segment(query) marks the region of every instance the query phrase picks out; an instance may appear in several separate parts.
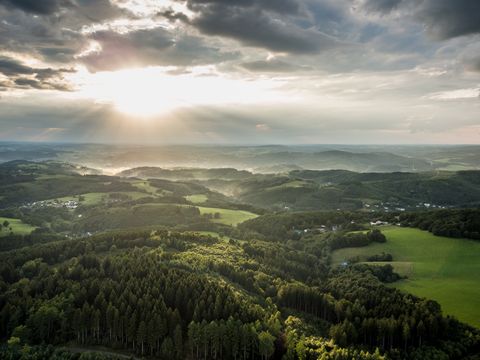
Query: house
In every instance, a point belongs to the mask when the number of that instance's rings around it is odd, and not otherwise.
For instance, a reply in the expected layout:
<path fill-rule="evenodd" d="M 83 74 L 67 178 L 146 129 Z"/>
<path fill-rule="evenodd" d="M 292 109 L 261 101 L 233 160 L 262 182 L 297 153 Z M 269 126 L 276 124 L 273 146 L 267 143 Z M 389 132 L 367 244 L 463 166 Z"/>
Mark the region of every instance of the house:
<path fill-rule="evenodd" d="M 379 221 L 371 222 L 370 223 L 371 226 L 376 226 L 389 225 L 389 223 L 387 222 L 382 221 L 378 220 Z"/>

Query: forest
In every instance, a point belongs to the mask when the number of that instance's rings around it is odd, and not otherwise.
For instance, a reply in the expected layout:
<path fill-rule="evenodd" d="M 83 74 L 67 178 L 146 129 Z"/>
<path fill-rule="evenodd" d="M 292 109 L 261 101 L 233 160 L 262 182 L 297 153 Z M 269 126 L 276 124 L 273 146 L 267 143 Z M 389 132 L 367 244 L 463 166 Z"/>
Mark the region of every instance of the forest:
<path fill-rule="evenodd" d="M 367 263 L 353 261 L 339 265 L 332 262 L 332 254 L 340 249 L 361 248 L 389 242 L 378 223 L 417 228 L 452 237 L 478 238 L 478 211 L 463 208 L 409 212 L 353 211 L 283 211 L 247 204 L 193 181 L 80 175 L 75 167 L 56 163 L 14 162 L 3 165 L 6 169 L 0 188 L 2 196 L 0 246 L 0 358 L 16 360 L 37 359 L 233 359 L 238 360 L 263 359 L 305 360 L 324 359 L 478 359 L 480 348 L 480 330 L 445 313 L 436 301 L 418 297 L 390 286 L 403 279 L 388 262 L 396 259 L 386 253 L 373 253 Z M 228 169 L 225 176 L 238 177 Z"/>

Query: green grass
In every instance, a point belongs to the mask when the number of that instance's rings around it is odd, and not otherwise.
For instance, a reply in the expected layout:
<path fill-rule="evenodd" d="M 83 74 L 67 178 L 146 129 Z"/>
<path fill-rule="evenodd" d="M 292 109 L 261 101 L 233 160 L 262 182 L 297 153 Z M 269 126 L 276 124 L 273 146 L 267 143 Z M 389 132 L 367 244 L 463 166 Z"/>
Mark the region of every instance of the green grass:
<path fill-rule="evenodd" d="M 185 196 L 185 199 L 190 202 L 194 204 L 199 204 L 204 203 L 208 200 L 208 196 L 204 194 L 194 194 L 196 195 L 191 195 Z"/>
<path fill-rule="evenodd" d="M 307 186 L 307 187 L 311 187 L 311 184 L 305 181 L 301 180 L 293 180 L 283 184 L 267 188 L 267 191 L 278 190 L 284 189 L 287 188 L 301 188 Z"/>
<path fill-rule="evenodd" d="M 211 221 L 224 224 L 234 226 L 238 225 L 238 224 L 250 219 L 256 218 L 258 215 L 247 211 L 239 210 L 235 210 L 216 208 L 198 207 L 201 214 L 211 214 L 220 213 L 220 219 L 214 219 Z"/>
<path fill-rule="evenodd" d="M 8 235 L 12 232 L 16 235 L 27 235 L 31 233 L 32 231 L 36 229 L 37 228 L 28 224 L 24 223 L 19 219 L 0 217 L 0 224 L 2 224 L 2 230 L 0 233 L 0 237 Z M 8 228 L 3 227 L 3 223 L 6 221 L 10 222 Z M 9 230 L 11 226 L 12 230 Z"/>
<path fill-rule="evenodd" d="M 109 193 L 86 193 L 80 195 L 83 196 L 84 200 L 79 202 L 79 204 L 88 206 L 97 205 L 102 203 L 107 200 L 114 200 L 109 197 Z M 128 196 L 131 200 L 135 200 L 146 197 L 150 196 L 149 194 L 141 192 L 118 192 L 119 194 L 123 194 Z M 78 202 L 79 196 L 78 195 L 74 196 L 69 196 L 63 197 L 56 199 L 62 202 L 73 200 Z"/>
<path fill-rule="evenodd" d="M 358 255 L 362 261 L 368 256 L 384 252 L 391 253 L 395 261 L 391 262 L 397 272 L 403 275 L 407 275 L 408 279 L 392 284 L 397 288 L 420 296 L 436 300 L 441 304 L 444 313 L 456 316 L 460 320 L 480 328 L 480 308 L 478 301 L 480 297 L 480 242 L 466 239 L 455 239 L 435 236 L 428 232 L 410 228 L 388 227 L 381 229 L 387 238 L 387 242 L 383 244 L 374 244 L 361 248 L 350 248 L 337 250 L 333 253 L 332 262 L 337 263 Z"/>
<path fill-rule="evenodd" d="M 78 202 L 83 205 L 90 205 L 88 206 L 100 204 L 105 196 L 108 194 L 104 193 L 88 193 L 80 195 L 84 197 L 84 201 Z M 67 197 L 62 197 L 57 199 L 57 200 L 62 202 L 71 201 L 78 201 L 79 197 L 80 196 L 65 196 Z"/>

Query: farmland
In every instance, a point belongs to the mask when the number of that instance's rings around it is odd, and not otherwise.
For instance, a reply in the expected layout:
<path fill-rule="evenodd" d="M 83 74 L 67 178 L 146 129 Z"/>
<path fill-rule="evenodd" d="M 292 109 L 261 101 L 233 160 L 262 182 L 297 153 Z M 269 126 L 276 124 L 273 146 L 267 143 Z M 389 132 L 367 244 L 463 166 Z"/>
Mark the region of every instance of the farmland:
<path fill-rule="evenodd" d="M 2 224 L 2 228 L 0 233 L 0 237 L 5 236 L 11 233 L 15 235 L 26 235 L 31 233 L 36 228 L 28 224 L 24 223 L 19 219 L 0 217 L 0 224 Z M 8 227 L 4 225 L 8 223 Z"/>
<path fill-rule="evenodd" d="M 234 226 L 247 220 L 257 217 L 257 215 L 253 213 L 247 211 L 216 208 L 199 207 L 200 212 L 203 216 L 203 214 L 211 214 L 213 215 L 218 214 L 219 218 L 214 218 L 213 222 L 221 223 L 222 224 Z"/>
<path fill-rule="evenodd" d="M 430 233 L 416 229 L 395 227 L 389 227 L 381 230 L 387 236 L 387 242 L 382 244 L 373 244 L 366 247 L 341 249 L 334 252 L 332 262 L 337 263 L 358 256 L 360 261 L 365 261 L 367 257 L 384 252 L 392 254 L 393 258 L 392 266 L 398 273 L 407 277 L 407 279 L 394 283 L 394 287 L 419 296 L 434 299 L 441 304 L 444 312 L 473 325 L 480 326 L 480 311 L 477 300 L 480 296 L 480 280 L 477 276 L 480 272 L 480 242 L 464 239 L 455 239 L 434 236 Z"/>

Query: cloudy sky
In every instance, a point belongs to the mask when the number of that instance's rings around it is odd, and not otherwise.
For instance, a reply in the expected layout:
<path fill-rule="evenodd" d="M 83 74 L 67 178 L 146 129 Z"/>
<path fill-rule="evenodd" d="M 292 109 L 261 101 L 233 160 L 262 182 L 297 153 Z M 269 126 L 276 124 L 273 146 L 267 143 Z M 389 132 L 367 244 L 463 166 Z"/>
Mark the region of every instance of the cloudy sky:
<path fill-rule="evenodd" d="M 480 143 L 480 0 L 0 0 L 0 140 L 159 143 Z"/>

